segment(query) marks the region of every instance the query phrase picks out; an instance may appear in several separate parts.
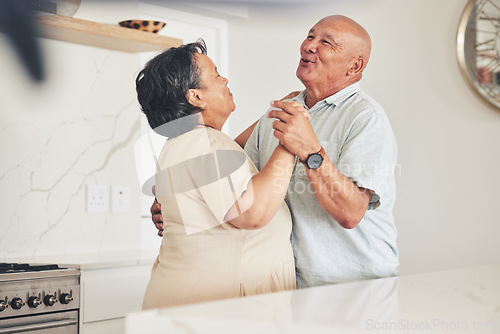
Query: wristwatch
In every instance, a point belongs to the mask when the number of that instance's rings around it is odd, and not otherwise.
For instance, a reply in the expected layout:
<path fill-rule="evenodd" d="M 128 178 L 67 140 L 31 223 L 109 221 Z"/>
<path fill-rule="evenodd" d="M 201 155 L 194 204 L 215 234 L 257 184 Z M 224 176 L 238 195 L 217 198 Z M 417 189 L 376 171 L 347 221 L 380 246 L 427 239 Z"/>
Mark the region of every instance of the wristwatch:
<path fill-rule="evenodd" d="M 320 151 L 316 153 L 309 154 L 305 161 L 301 161 L 306 165 L 307 168 L 311 169 L 315 169 L 319 168 L 322 164 L 324 159 L 324 157 L 326 154 L 323 147 L 321 147 Z"/>

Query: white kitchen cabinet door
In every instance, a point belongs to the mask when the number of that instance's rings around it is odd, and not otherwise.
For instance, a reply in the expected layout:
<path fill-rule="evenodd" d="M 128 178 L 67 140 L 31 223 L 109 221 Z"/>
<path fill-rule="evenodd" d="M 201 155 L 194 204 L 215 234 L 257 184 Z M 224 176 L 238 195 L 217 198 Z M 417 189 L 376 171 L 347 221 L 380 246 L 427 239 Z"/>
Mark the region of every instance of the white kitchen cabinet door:
<path fill-rule="evenodd" d="M 142 302 L 146 287 L 150 279 L 151 265 L 140 265 L 105 269 L 87 270 L 82 270 L 81 282 L 82 288 L 82 292 L 81 319 L 84 325 L 89 323 L 112 319 L 123 318 L 127 313 L 140 311 L 142 307 Z"/>
<path fill-rule="evenodd" d="M 120 318 L 118 319 L 114 319 L 83 324 L 81 334 L 122 334 L 126 332 L 125 323 L 125 318 Z"/>

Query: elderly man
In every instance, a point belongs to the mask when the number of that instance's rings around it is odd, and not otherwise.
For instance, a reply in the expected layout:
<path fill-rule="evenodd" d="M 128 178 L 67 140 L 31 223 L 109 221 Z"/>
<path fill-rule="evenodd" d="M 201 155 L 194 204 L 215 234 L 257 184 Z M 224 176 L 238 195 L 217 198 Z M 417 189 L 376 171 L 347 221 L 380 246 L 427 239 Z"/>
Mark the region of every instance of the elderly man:
<path fill-rule="evenodd" d="M 396 164 L 396 145 L 392 129 L 385 113 L 379 104 L 360 89 L 359 82 L 368 62 L 371 50 L 371 40 L 365 29 L 353 20 L 344 16 L 334 15 L 322 19 L 310 29 L 300 48 L 301 57 L 296 73 L 306 89 L 291 99 L 280 101 L 273 101 L 271 111 L 236 139 L 259 169 L 268 161 L 278 141 L 297 157 L 286 200 L 292 214 L 293 225 L 291 242 L 294 250 L 298 288 L 397 275 L 398 253 L 396 242 L 397 232 L 392 214 L 395 197 L 394 169 Z M 152 205 L 153 220 L 161 230 L 158 205 Z M 309 112 L 310 117 L 304 117 L 304 109 Z"/>

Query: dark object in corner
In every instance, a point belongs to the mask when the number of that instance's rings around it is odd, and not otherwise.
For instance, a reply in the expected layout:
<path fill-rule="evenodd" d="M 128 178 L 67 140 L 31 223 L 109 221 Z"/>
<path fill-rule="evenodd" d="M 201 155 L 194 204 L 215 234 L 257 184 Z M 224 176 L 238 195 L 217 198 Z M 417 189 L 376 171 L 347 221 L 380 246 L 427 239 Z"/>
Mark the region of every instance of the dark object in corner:
<path fill-rule="evenodd" d="M 41 52 L 39 42 L 36 38 L 36 28 L 31 19 L 31 12 L 25 1 L 13 0 L 0 0 L 0 30 L 6 33 L 14 48 L 31 77 L 34 81 L 41 82 L 44 78 L 44 71 Z"/>

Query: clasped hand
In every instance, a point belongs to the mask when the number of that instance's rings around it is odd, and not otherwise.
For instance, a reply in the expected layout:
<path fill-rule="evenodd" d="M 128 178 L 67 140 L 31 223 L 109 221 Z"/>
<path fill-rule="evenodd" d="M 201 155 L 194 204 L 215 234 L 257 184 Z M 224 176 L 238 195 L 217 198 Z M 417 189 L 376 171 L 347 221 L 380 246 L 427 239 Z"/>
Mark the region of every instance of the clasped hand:
<path fill-rule="evenodd" d="M 267 118 L 276 118 L 277 120 L 273 122 L 274 135 L 285 148 L 291 153 L 297 156 L 300 160 L 304 161 L 310 153 L 318 152 L 321 146 L 310 123 L 310 114 L 303 105 L 296 101 L 272 101 L 271 105 L 274 109 L 269 112 Z"/>

